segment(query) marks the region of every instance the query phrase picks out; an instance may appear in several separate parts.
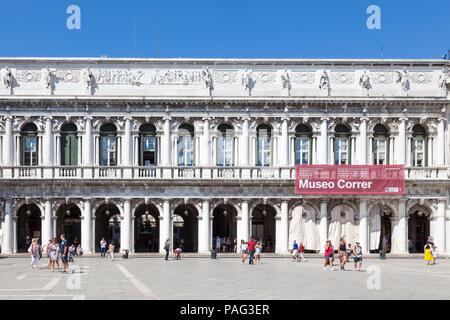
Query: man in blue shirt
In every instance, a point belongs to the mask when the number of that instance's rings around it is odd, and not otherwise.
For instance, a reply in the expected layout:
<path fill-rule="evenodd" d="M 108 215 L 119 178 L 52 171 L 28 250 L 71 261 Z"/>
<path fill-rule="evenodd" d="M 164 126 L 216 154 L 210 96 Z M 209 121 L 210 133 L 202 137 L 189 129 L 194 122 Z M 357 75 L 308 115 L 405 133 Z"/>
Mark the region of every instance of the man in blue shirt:
<path fill-rule="evenodd" d="M 68 268 L 68 256 L 69 252 L 68 248 L 68 244 L 65 238 L 65 234 L 61 234 L 60 238 L 61 240 L 60 247 L 61 259 L 63 263 L 63 273 L 66 273 Z"/>
<path fill-rule="evenodd" d="M 297 244 L 295 239 L 293 242 L 292 252 L 293 256 L 293 260 L 298 261 L 299 261 L 298 246 L 298 242 Z"/>

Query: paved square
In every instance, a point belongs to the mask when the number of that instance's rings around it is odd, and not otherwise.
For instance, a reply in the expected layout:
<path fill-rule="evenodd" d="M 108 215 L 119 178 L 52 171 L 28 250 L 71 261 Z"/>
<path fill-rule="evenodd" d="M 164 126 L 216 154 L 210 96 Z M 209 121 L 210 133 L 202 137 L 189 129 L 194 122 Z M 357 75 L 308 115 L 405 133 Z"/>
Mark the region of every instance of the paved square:
<path fill-rule="evenodd" d="M 320 258 L 309 258 L 307 262 L 301 263 L 292 262 L 289 258 L 263 258 L 262 264 L 253 266 L 241 263 L 238 257 L 213 260 L 205 258 L 188 258 L 178 261 L 155 258 L 136 258 L 125 260 L 120 258 L 114 261 L 97 258 L 85 257 L 76 258 L 70 269 L 76 272 L 71 274 L 53 273 L 45 269 L 46 259 L 40 259 L 39 270 L 29 270 L 29 258 L 0 258 L 0 299 L 106 299 L 110 300 L 143 299 L 317 299 L 450 299 L 450 260 L 440 259 L 436 265 L 426 266 L 422 259 L 390 259 L 383 261 L 376 259 L 366 259 L 363 264 L 363 272 L 353 272 L 353 264 L 347 264 L 347 271 L 325 271 Z M 381 289 L 375 289 L 378 278 Z M 376 272 L 367 272 L 369 267 Z"/>

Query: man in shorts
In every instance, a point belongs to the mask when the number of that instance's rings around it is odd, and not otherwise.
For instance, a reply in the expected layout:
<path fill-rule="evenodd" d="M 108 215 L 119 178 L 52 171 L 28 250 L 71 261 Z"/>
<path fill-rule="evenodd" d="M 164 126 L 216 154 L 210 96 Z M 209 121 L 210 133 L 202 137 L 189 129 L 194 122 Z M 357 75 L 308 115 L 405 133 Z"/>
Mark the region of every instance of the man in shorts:
<path fill-rule="evenodd" d="M 68 263 L 68 256 L 69 252 L 68 248 L 68 244 L 65 238 L 65 234 L 61 234 L 60 239 L 61 239 L 60 248 L 61 258 L 63 265 L 63 273 L 67 273 L 67 270 L 69 266 Z"/>
<path fill-rule="evenodd" d="M 299 261 L 298 248 L 298 243 L 297 245 L 296 240 L 293 241 L 292 253 L 293 261 L 297 261 L 297 262 Z"/>
<path fill-rule="evenodd" d="M 362 249 L 360 246 L 359 242 L 356 242 L 356 244 L 353 249 L 354 263 L 355 271 L 361 271 L 362 261 Z M 359 262 L 359 266 L 358 268 L 358 264 Z"/>

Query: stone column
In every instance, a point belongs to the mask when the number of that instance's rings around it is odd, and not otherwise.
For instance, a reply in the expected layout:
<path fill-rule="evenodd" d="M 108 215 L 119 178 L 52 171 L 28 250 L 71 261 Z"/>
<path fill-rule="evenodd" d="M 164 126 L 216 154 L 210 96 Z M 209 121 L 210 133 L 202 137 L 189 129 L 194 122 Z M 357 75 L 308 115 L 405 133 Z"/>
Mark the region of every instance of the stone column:
<path fill-rule="evenodd" d="M 124 170 L 124 178 L 131 178 L 132 176 L 132 170 L 131 165 L 132 167 L 133 149 L 133 145 L 131 129 L 131 119 L 130 117 L 126 117 L 125 119 L 124 134 L 122 141 L 122 155 Z"/>
<path fill-rule="evenodd" d="M 163 213 L 162 220 L 160 216 L 160 253 L 165 253 L 164 246 L 166 240 L 170 238 L 171 244 L 171 248 L 173 249 L 172 235 L 172 231 L 171 229 L 172 225 L 171 222 L 170 201 L 168 200 L 164 200 L 163 205 Z"/>
<path fill-rule="evenodd" d="M 165 122 L 164 125 L 164 132 L 162 138 L 162 144 L 161 148 L 162 156 L 162 166 L 169 167 L 172 165 L 171 156 L 171 126 L 170 122 L 171 118 L 167 116 L 163 118 Z M 164 169 L 163 172 L 163 177 L 170 178 L 171 176 L 171 169 Z M 162 244 L 162 247 L 164 247 L 164 244 Z"/>
<path fill-rule="evenodd" d="M 83 166 L 88 167 L 92 167 L 94 162 L 93 155 L 93 143 L 94 145 L 92 130 L 92 118 L 90 117 L 86 117 L 85 120 L 85 131 L 83 139 Z M 92 177 L 92 168 L 84 168 L 85 172 L 84 176 L 87 177 Z"/>
<path fill-rule="evenodd" d="M 318 164 L 328 164 L 328 124 L 327 122 L 328 118 L 321 118 L 322 124 L 321 122 L 320 133 L 320 137 L 318 141 L 318 149 L 317 151 L 319 152 L 318 157 Z"/>
<path fill-rule="evenodd" d="M 408 246 L 407 242 L 408 232 L 408 228 L 407 224 L 408 222 L 406 214 L 406 200 L 402 199 L 403 200 L 399 200 L 398 216 L 393 219 L 392 247 L 392 253 L 400 254 L 404 254 L 408 253 Z"/>
<path fill-rule="evenodd" d="M 438 121 L 437 136 L 437 148 L 438 152 L 436 154 L 436 160 L 435 162 L 436 166 L 443 166 L 445 163 L 445 151 L 444 153 L 445 147 L 445 123 L 446 119 L 441 117 Z M 433 165 L 431 161 L 428 162 L 429 166 Z M 439 251 L 439 246 L 438 249 Z"/>
<path fill-rule="evenodd" d="M 43 146 L 43 151 L 42 158 L 43 156 L 44 174 L 44 178 L 52 178 L 52 171 L 53 171 L 52 167 L 54 163 L 54 152 L 52 126 L 52 117 L 45 117 L 45 130 L 42 141 Z"/>
<path fill-rule="evenodd" d="M 210 200 L 204 199 L 202 207 L 202 214 L 199 220 L 199 224 L 198 229 L 199 230 L 198 237 L 198 253 L 206 253 L 210 252 L 211 246 L 210 231 Z"/>
<path fill-rule="evenodd" d="M 209 169 L 205 169 L 207 168 L 211 166 L 211 144 L 210 137 L 209 118 L 205 117 L 204 119 L 203 117 L 203 135 L 201 140 L 200 157 L 202 159 L 195 159 L 196 164 L 197 163 L 201 163 L 202 166 L 206 168 L 203 168 L 202 178 L 210 178 L 211 176 L 211 170 Z"/>
<path fill-rule="evenodd" d="M 94 236 L 93 235 L 94 231 L 92 225 L 92 204 L 91 199 L 84 199 L 84 209 L 81 222 L 81 242 L 83 252 L 89 254 L 94 252 L 93 241 Z"/>
<path fill-rule="evenodd" d="M 446 221 L 445 216 L 446 212 L 445 207 L 445 201 L 442 200 L 438 202 L 437 215 L 435 219 L 435 223 L 436 223 L 434 230 L 435 231 L 435 235 L 430 234 L 434 237 L 435 243 L 437 247 L 438 253 L 445 253 L 446 251 L 446 230 L 445 225 Z"/>
<path fill-rule="evenodd" d="M 7 254 L 11 254 L 12 252 L 12 234 L 13 236 L 12 229 L 12 207 L 11 209 L 12 204 L 10 199 L 6 199 L 4 204 L 5 208 L 5 214 L 3 228 L 4 226 L 3 234 L 2 253 Z"/>
<path fill-rule="evenodd" d="M 3 177 L 7 179 L 12 178 L 13 174 L 13 169 L 11 168 L 14 164 L 14 139 L 13 132 L 12 117 L 7 116 L 5 120 L 5 131 L 3 139 L 3 165 L 10 168 L 3 169 Z"/>
<path fill-rule="evenodd" d="M 360 149 L 359 153 L 360 159 L 360 163 L 358 164 L 365 165 L 367 164 L 368 149 L 367 151 L 367 122 L 368 118 L 361 118 L 360 131 Z M 357 145 L 356 148 L 354 149 L 357 149 Z"/>
<path fill-rule="evenodd" d="M 289 244 L 288 243 L 289 223 L 288 214 L 288 201 L 284 200 L 281 203 L 281 218 L 275 221 L 280 224 L 279 225 L 277 229 L 278 233 L 276 238 L 276 253 L 287 253 L 288 251 Z"/>
<path fill-rule="evenodd" d="M 399 130 L 398 139 L 398 148 L 397 152 L 398 156 L 397 161 L 398 164 L 402 164 L 406 166 L 406 124 L 407 118 L 400 118 Z"/>
<path fill-rule="evenodd" d="M 360 213 L 359 228 L 359 241 L 363 251 L 363 253 L 369 253 L 368 229 L 368 225 L 367 206 L 367 200 L 361 198 L 359 208 Z"/>
<path fill-rule="evenodd" d="M 120 246 L 122 251 L 125 250 L 131 250 L 130 244 L 131 242 L 131 236 L 130 238 L 131 230 L 131 200 L 127 199 L 125 200 L 124 201 L 124 208 L 123 217 L 120 229 Z"/>
<path fill-rule="evenodd" d="M 250 118 L 247 117 L 243 118 L 242 129 L 241 141 L 240 164 L 245 167 L 249 167 L 249 119 Z M 250 169 L 246 168 L 242 170 L 242 178 L 250 178 Z"/>
<path fill-rule="evenodd" d="M 50 199 L 46 199 L 44 203 L 44 219 L 42 219 L 42 239 L 41 245 L 46 245 L 52 237 L 53 231 L 52 206 L 52 202 Z"/>
<path fill-rule="evenodd" d="M 283 166 L 287 168 L 281 168 L 281 178 L 287 179 L 290 178 L 289 157 L 289 141 L 288 126 L 288 122 L 289 118 L 285 115 L 282 119 L 281 132 L 280 143 L 281 141 L 281 147 L 280 166 L 283 167 Z"/>
<path fill-rule="evenodd" d="M 237 240 L 239 244 L 241 240 L 248 241 L 249 237 L 249 228 L 250 230 L 249 221 L 249 213 L 248 200 L 242 200 L 241 205 L 242 210 L 241 215 L 241 219 L 237 221 L 241 223 L 238 229 L 240 230 L 240 234 Z"/>
<path fill-rule="evenodd" d="M 319 246 L 320 250 L 320 254 L 324 252 L 324 246 L 326 241 L 328 237 L 328 231 L 327 210 L 327 202 L 329 202 L 325 199 L 321 199 L 320 206 L 320 217 L 319 234 L 320 242 Z"/>

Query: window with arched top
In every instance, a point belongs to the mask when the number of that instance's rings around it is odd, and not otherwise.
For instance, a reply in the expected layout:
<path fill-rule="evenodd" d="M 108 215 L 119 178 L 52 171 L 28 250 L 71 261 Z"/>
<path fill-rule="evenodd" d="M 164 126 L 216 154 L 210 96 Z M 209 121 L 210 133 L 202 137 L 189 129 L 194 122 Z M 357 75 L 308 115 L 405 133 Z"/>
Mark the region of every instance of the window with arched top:
<path fill-rule="evenodd" d="M 21 164 L 25 166 L 32 166 L 38 164 L 38 139 L 37 134 L 38 130 L 36 125 L 33 123 L 28 123 L 22 127 L 21 132 Z"/>
<path fill-rule="evenodd" d="M 417 124 L 413 126 L 412 131 L 411 155 L 411 165 L 414 167 L 423 167 L 427 166 L 427 133 L 425 129 L 422 125 Z"/>
<path fill-rule="evenodd" d="M 389 164 L 389 133 L 386 127 L 381 124 L 376 124 L 373 130 L 373 142 L 372 146 L 373 158 L 373 165 L 384 165 Z"/>
<path fill-rule="evenodd" d="M 301 124 L 296 127 L 295 132 L 295 164 L 298 165 L 307 164 L 311 164 L 312 160 L 311 143 L 312 133 L 311 128 L 304 124 Z"/>
<path fill-rule="evenodd" d="M 334 165 L 346 165 L 351 163 L 350 161 L 351 147 L 350 132 L 349 128 L 342 124 L 338 124 L 335 128 L 334 147 Z"/>
<path fill-rule="evenodd" d="M 257 166 L 271 166 L 271 159 L 272 139 L 271 132 L 272 130 L 270 126 L 264 124 L 257 126 Z"/>
<path fill-rule="evenodd" d="M 226 124 L 222 124 L 217 128 L 218 133 L 217 142 L 217 166 L 233 166 L 233 147 L 234 131 L 232 127 Z"/>
<path fill-rule="evenodd" d="M 156 129 L 153 125 L 149 124 L 145 124 L 140 127 L 139 132 L 140 136 L 139 155 L 139 166 L 153 166 L 157 165 L 157 144 Z"/>
<path fill-rule="evenodd" d="M 61 166 L 76 166 L 78 163 L 78 149 L 77 132 L 77 128 L 75 124 L 71 123 L 66 123 L 61 129 L 61 142 L 60 140 L 61 148 Z"/>
<path fill-rule="evenodd" d="M 108 123 L 103 125 L 100 129 L 100 166 L 117 166 L 117 129 L 115 125 L 111 123 Z"/>
<path fill-rule="evenodd" d="M 194 166 L 194 128 L 190 125 L 184 124 L 179 127 L 178 132 L 179 136 L 178 137 L 178 166 Z"/>

